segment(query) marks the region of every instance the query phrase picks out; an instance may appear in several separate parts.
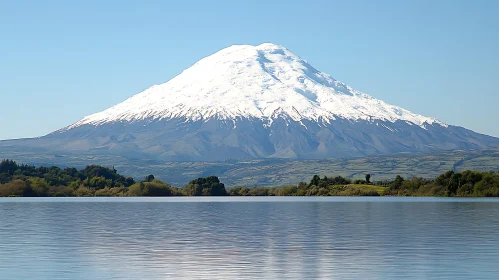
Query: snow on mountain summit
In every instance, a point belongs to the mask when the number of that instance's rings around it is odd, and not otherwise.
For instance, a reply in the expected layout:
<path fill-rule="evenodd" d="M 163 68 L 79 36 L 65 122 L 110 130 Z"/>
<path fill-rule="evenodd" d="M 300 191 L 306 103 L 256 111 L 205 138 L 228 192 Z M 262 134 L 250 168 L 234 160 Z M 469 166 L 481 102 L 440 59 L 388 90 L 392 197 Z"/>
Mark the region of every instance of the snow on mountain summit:
<path fill-rule="evenodd" d="M 283 113 L 297 122 L 304 119 L 317 121 L 321 119 L 325 121 L 341 118 L 353 120 L 379 120 L 392 122 L 402 120 L 424 127 L 425 123 L 431 124 L 435 122 L 444 125 L 434 119 L 415 114 L 399 107 L 391 105 L 360 92 L 322 72 L 318 71 L 307 62 L 284 47 L 268 43 L 256 46 L 246 45 L 236 45 L 223 49 L 212 55 L 202 59 L 166 83 L 153 86 L 121 103 L 106 110 L 86 117 L 68 128 L 69 129 L 87 124 L 97 125 L 116 122 L 130 122 L 151 119 L 185 118 L 191 120 L 199 120 L 213 118 L 221 119 L 256 118 L 270 121 Z"/>
<path fill-rule="evenodd" d="M 0 148 L 34 151 L 45 151 L 51 155 L 57 154 L 109 156 L 164 161 L 199 161 L 203 162 L 256 159 L 312 159 L 347 158 L 373 155 L 414 152 L 429 153 L 448 150 L 480 149 L 499 146 L 499 139 L 477 133 L 461 127 L 443 124 L 434 119 L 415 114 L 362 93 L 314 68 L 309 63 L 282 46 L 267 43 L 257 46 L 237 45 L 226 48 L 199 61 L 166 83 L 153 86 L 119 104 L 99 113 L 93 114 L 70 126 L 38 138 L 0 143 Z"/>

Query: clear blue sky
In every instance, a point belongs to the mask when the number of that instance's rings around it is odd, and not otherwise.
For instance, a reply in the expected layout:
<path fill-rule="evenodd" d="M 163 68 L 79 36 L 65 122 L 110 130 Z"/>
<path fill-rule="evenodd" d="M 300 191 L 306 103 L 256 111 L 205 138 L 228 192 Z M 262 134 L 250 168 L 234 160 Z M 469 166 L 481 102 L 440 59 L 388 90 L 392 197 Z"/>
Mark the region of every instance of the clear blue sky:
<path fill-rule="evenodd" d="M 326 1 L 260 0 L 132 1 L 0 0 L 0 139 L 40 136 L 70 124 L 89 114 L 103 110 L 155 84 L 166 82 L 200 59 L 233 44 L 256 44 L 271 42 L 285 46 L 308 61 L 319 70 L 325 72 L 357 89 L 390 103 L 424 115 L 435 117 L 445 122 L 499 137 L 499 1 L 460 0 Z"/>

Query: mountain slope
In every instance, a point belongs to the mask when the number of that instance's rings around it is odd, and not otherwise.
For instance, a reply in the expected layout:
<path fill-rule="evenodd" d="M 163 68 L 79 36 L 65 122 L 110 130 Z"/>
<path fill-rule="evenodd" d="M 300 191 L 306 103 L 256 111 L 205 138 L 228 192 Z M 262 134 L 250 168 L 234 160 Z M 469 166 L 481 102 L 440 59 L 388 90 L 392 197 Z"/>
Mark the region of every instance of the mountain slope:
<path fill-rule="evenodd" d="M 231 159 L 271 158 L 317 159 L 336 157 L 352 157 L 403 152 L 428 152 L 457 149 L 478 149 L 499 146 L 499 139 L 479 134 L 460 127 L 447 125 L 435 119 L 422 116 L 389 104 L 357 91 L 314 68 L 307 62 L 283 47 L 271 44 L 264 44 L 257 46 L 242 45 L 229 47 L 201 60 L 168 82 L 148 89 L 107 110 L 88 116 L 74 124 L 41 138 L 0 142 L 0 147 L 26 147 L 42 149 L 55 154 L 59 151 L 83 154 L 103 154 L 132 156 L 138 158 L 185 161 L 215 161 Z"/>
<path fill-rule="evenodd" d="M 69 129 L 86 124 L 96 125 L 121 121 L 129 122 L 150 119 L 186 118 L 190 120 L 204 120 L 212 118 L 227 120 L 239 118 L 271 120 L 282 114 L 296 121 L 304 120 L 325 121 L 333 120 L 337 117 L 354 120 L 367 120 L 374 119 L 390 121 L 403 120 L 422 126 L 425 122 L 431 124 L 437 121 L 415 114 L 396 106 L 389 105 L 366 94 L 361 93 L 323 73 L 319 72 L 304 60 L 283 47 L 267 43 L 255 47 L 246 45 L 229 47 L 201 60 L 165 84 L 154 86 L 105 111 L 89 116 L 69 127 Z"/>
<path fill-rule="evenodd" d="M 35 165 L 83 168 L 88 165 L 97 164 L 109 167 L 115 167 L 120 173 L 137 179 L 141 179 L 150 174 L 175 186 L 183 186 L 193 178 L 215 175 L 219 176 L 226 186 L 278 186 L 296 184 L 301 181 L 309 182 L 313 175 L 328 176 L 343 176 L 355 179 L 364 179 L 366 173 L 372 174 L 374 181 L 392 180 L 398 175 L 408 178 L 415 176 L 426 178 L 433 178 L 449 170 L 460 171 L 468 170 L 491 171 L 499 171 L 499 149 L 456 151 L 446 151 L 428 154 L 414 153 L 408 153 L 347 159 L 307 160 L 292 160 L 264 159 L 240 161 L 204 162 L 170 162 L 154 160 L 129 158 L 125 156 L 97 155 L 85 156 L 68 154 L 46 155 L 38 151 L 28 151 L 20 149 L 16 151 L 5 152 L 0 148 L 0 158 L 11 158 L 20 163 Z"/>

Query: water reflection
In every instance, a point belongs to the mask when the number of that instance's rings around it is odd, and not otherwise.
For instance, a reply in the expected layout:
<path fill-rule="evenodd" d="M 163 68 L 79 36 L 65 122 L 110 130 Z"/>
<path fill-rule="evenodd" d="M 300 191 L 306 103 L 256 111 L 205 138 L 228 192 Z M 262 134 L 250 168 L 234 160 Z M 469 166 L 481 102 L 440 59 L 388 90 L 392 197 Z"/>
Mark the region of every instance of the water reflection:
<path fill-rule="evenodd" d="M 383 202 L 360 201 L 356 202 L 339 201 L 273 202 L 202 202 L 159 203 L 137 202 L 26 202 L 0 201 L 0 279 L 9 279 L 402 279 L 444 278 L 449 279 L 497 279 L 499 268 L 496 263 L 499 258 L 499 202 L 440 202 L 433 200 L 424 203 L 391 201 Z"/>

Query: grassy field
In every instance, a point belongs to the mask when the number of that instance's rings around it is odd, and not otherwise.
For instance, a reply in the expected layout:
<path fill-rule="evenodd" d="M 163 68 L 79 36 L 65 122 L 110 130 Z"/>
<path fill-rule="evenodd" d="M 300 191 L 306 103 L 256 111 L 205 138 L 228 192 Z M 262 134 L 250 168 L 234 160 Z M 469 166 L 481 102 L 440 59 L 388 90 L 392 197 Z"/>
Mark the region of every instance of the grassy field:
<path fill-rule="evenodd" d="M 149 174 L 153 175 L 176 186 L 182 186 L 192 179 L 213 175 L 218 176 L 228 187 L 235 186 L 271 186 L 294 185 L 302 181 L 309 182 L 313 175 L 328 176 L 342 176 L 354 179 L 364 179 L 365 173 L 370 173 L 373 181 L 392 179 L 399 175 L 408 178 L 414 176 L 426 178 L 433 178 L 449 170 L 460 171 L 470 169 L 482 171 L 499 170 L 499 149 L 488 149 L 490 150 L 453 151 L 430 154 L 401 154 L 390 156 L 375 156 L 363 158 L 345 159 L 311 160 L 260 160 L 209 162 L 164 162 L 156 160 L 144 160 L 127 158 L 122 156 L 55 155 L 37 151 L 12 150 L 6 151 L 0 150 L 0 158 L 16 160 L 20 163 L 36 165 L 54 165 L 62 167 L 74 167 L 81 168 L 92 163 L 116 168 L 120 173 L 140 179 Z"/>
<path fill-rule="evenodd" d="M 330 190 L 329 195 L 338 196 L 358 196 L 367 195 L 372 196 L 376 194 L 380 195 L 380 196 L 384 194 L 386 187 L 377 186 L 373 185 L 361 184 L 349 184 L 347 185 L 337 185 L 328 187 Z"/>
<path fill-rule="evenodd" d="M 361 191 L 362 192 L 369 192 L 374 191 L 381 195 L 383 195 L 385 191 L 386 187 L 370 185 L 359 185 L 351 184 L 346 186 L 348 187 L 346 188 L 350 188 Z"/>

